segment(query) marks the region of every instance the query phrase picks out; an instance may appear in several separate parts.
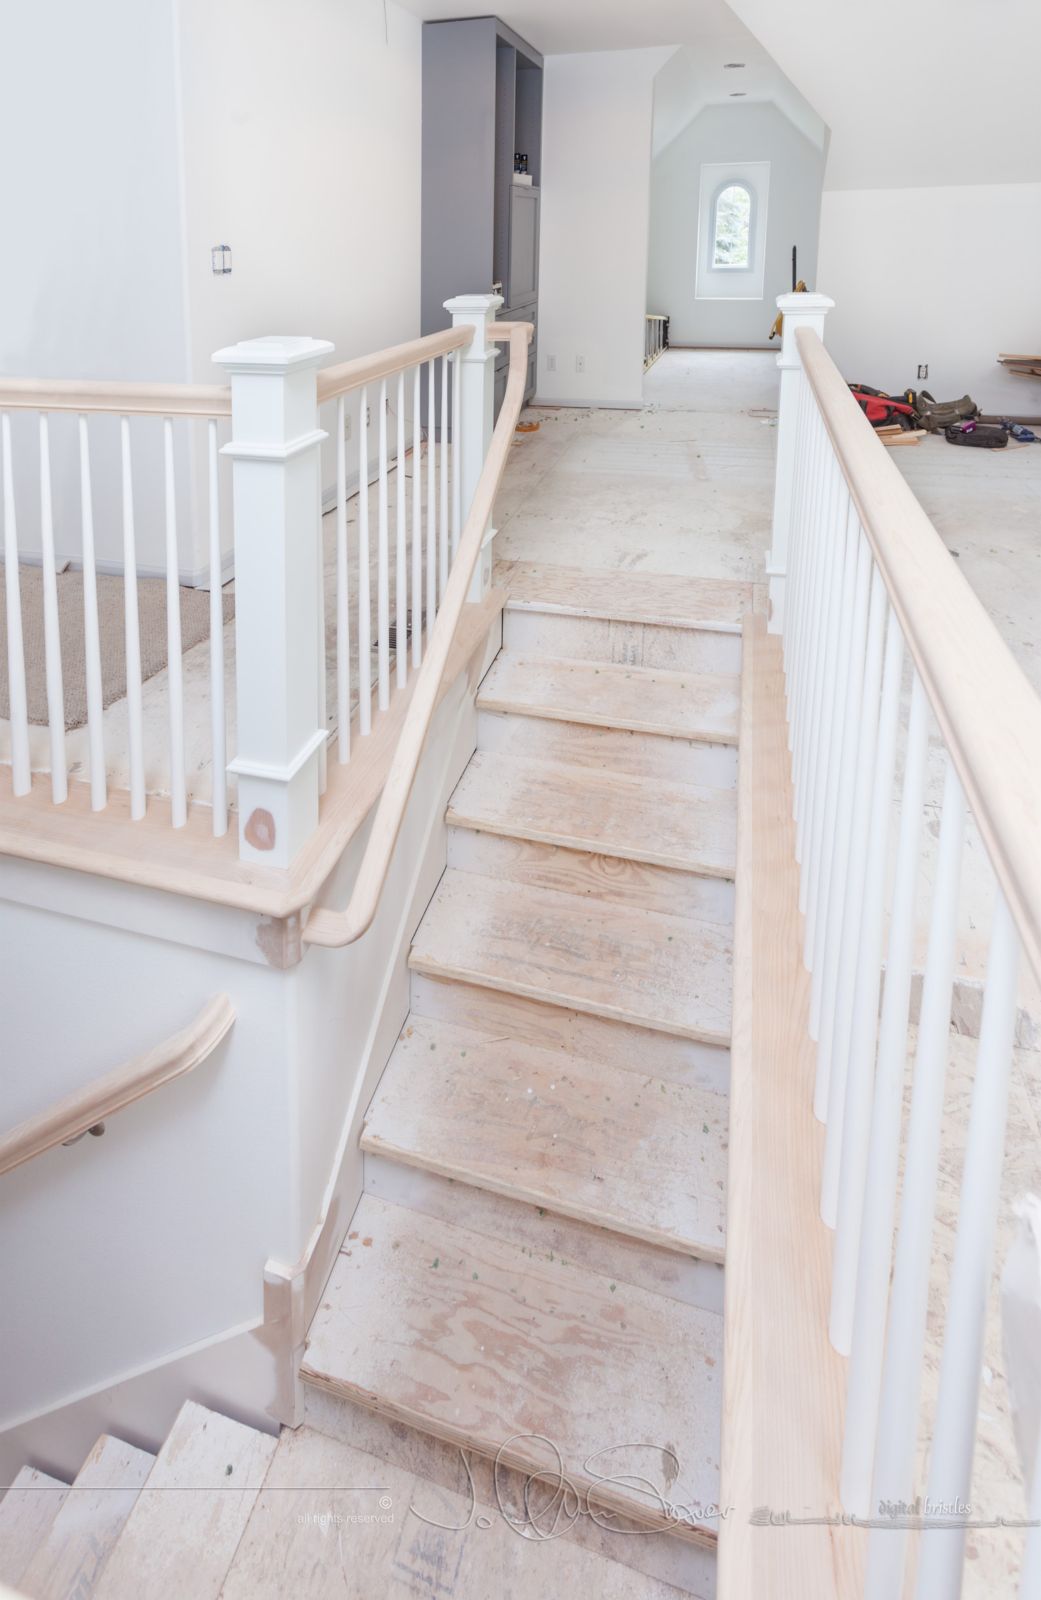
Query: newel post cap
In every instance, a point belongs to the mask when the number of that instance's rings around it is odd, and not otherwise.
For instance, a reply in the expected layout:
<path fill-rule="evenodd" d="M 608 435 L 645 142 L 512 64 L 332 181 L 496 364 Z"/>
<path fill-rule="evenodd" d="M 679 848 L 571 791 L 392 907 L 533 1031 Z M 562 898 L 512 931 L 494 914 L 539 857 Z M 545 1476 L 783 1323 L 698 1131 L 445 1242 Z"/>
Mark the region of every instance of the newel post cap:
<path fill-rule="evenodd" d="M 776 305 L 786 318 L 800 313 L 815 316 L 821 316 L 834 308 L 835 302 L 829 296 L 814 292 L 801 292 L 797 293 L 786 293 L 777 297 Z"/>
<path fill-rule="evenodd" d="M 280 374 L 316 365 L 335 350 L 335 346 L 329 341 L 305 336 L 271 335 L 249 339 L 221 349 L 213 354 L 212 361 L 230 372 Z"/>
<path fill-rule="evenodd" d="M 488 294 L 465 294 L 454 297 L 443 303 L 445 309 L 454 317 L 487 315 L 496 313 L 505 303 L 501 294 Z"/>

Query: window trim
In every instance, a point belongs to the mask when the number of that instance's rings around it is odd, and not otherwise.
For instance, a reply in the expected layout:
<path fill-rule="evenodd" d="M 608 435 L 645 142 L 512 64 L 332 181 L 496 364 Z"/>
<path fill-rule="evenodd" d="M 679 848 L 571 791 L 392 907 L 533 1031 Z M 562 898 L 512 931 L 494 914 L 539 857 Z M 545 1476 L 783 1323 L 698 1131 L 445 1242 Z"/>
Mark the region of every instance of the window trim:
<path fill-rule="evenodd" d="M 756 255 L 756 225 L 758 205 L 755 189 L 750 181 L 737 177 L 730 177 L 719 184 L 713 196 L 709 212 L 710 227 L 708 271 L 713 272 L 749 272 L 754 270 Z M 734 188 L 741 189 L 749 198 L 749 214 L 747 244 L 747 261 L 743 264 L 732 262 L 717 262 L 715 258 L 718 223 L 718 207 L 723 194 Z"/>

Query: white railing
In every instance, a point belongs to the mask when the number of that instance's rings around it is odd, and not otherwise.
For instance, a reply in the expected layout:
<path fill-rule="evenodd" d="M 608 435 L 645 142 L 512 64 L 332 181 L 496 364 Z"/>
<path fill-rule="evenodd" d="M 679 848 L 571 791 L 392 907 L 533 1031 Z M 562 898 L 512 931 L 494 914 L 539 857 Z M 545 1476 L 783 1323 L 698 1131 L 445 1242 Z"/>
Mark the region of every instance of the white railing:
<path fill-rule="evenodd" d="M 444 332 L 320 371 L 333 346 L 310 338 L 249 339 L 215 356 L 231 377 L 231 388 L 3 381 L 0 386 L 9 720 L 0 731 L 0 758 L 9 758 L 13 798 L 62 808 L 80 771 L 89 779 L 89 809 L 103 812 L 120 791 L 128 791 L 128 820 L 164 822 L 183 827 L 195 802 L 210 803 L 214 835 L 226 834 L 230 810 L 238 810 L 240 856 L 270 866 L 288 867 L 317 826 L 330 738 L 338 765 L 351 760 L 353 734 L 365 741 L 421 666 L 491 440 L 495 296 L 469 296 L 448 303 L 454 325 Z M 165 668 L 142 669 L 142 581 L 161 569 L 165 582 Z M 30 695 L 22 591 L 37 560 L 42 617 L 28 620 L 45 645 L 46 717 L 41 717 L 41 684 Z M 208 630 L 200 657 L 185 661 L 181 626 L 185 571 L 209 585 Z M 82 620 L 61 609 L 59 586 L 68 561 L 82 570 Z M 66 687 L 72 673 L 85 680 L 84 731 L 66 730 Z M 113 595 L 99 602 L 98 580 L 119 585 L 119 642 L 112 635 Z M 125 693 L 111 691 L 111 659 L 121 644 L 126 664 Z M 222 584 L 233 559 L 235 617 L 226 623 Z M 54 464 L 53 414 L 64 412 L 61 456 Z M 82 626 L 82 660 L 70 659 L 71 636 Z M 488 588 L 490 561 L 484 559 L 478 584 Z M 52 465 L 58 466 L 60 495 L 52 493 Z"/>
<path fill-rule="evenodd" d="M 6 748 L 14 797 L 32 793 L 32 770 L 48 771 L 51 800 L 59 806 L 68 798 L 70 770 L 87 772 L 91 810 L 105 811 L 113 786 L 127 788 L 132 820 L 145 817 L 150 769 L 164 768 L 172 826 L 184 825 L 188 802 L 182 638 L 182 573 L 194 567 L 209 586 L 209 726 L 213 832 L 222 836 L 227 827 L 222 541 L 219 430 L 230 415 L 230 392 L 218 387 L 2 380 L 0 386 L 8 705 Z M 160 731 L 154 693 L 145 714 L 139 581 L 160 574 L 165 585 L 165 688 Z M 20 557 L 39 567 L 46 721 L 30 720 Z M 123 653 L 126 688 L 108 713 L 103 655 L 99 582 L 114 583 L 110 571 L 122 575 L 121 637 L 104 641 L 109 657 Z M 73 658 L 68 638 L 64 642 L 58 578 L 70 564 L 82 570 L 82 615 L 64 614 L 67 635 L 82 629 L 83 658 Z M 86 711 L 84 732 L 71 741 L 66 734 L 65 679 L 82 675 Z M 193 497 L 193 477 L 206 487 Z"/>
<path fill-rule="evenodd" d="M 661 356 L 668 344 L 668 331 L 669 319 L 667 315 L 647 313 L 645 321 L 645 338 L 644 369 L 648 369 Z"/>
<path fill-rule="evenodd" d="M 984 998 L 926 1490 L 931 1506 L 969 1505 L 1021 959 L 1041 977 L 1041 704 L 827 355 L 820 338 L 829 300 L 803 295 L 782 298 L 784 333 L 777 497 L 771 567 L 772 623 L 783 635 L 797 845 L 817 1066 L 815 1111 L 827 1127 L 820 1215 L 835 1232 L 830 1331 L 833 1347 L 849 1357 L 840 1493 L 846 1511 L 878 1519 L 881 1506 L 913 1503 L 945 1081 L 948 1062 L 960 879 L 969 811 L 993 869 L 994 895 Z M 930 730 L 942 747 L 943 792 L 902 1180 L 899 1165 Z M 959 1595 L 965 1551 L 964 1514 L 920 1533 L 915 1595 L 921 1600 Z M 908 1534 L 877 1526 L 870 1535 L 865 1593 L 869 1600 L 889 1600 L 903 1591 Z M 895 843 L 891 893 L 886 868 Z"/>

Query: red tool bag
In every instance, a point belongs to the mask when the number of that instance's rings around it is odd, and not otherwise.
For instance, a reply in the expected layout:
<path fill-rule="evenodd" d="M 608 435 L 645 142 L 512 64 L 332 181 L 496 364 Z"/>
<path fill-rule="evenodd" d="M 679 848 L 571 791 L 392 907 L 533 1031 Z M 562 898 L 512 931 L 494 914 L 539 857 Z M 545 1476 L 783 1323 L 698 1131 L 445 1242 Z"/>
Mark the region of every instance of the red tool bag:
<path fill-rule="evenodd" d="M 875 427 L 898 425 L 908 430 L 915 428 L 915 409 L 905 396 L 891 396 L 859 384 L 849 384 L 851 391 L 870 423 Z"/>

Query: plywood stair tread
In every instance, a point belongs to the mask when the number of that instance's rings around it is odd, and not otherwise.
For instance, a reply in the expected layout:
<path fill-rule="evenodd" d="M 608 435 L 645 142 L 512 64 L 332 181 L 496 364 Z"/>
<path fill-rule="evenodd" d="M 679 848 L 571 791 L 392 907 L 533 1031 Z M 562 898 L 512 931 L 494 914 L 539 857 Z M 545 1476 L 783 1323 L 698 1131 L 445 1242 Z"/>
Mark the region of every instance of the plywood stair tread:
<path fill-rule="evenodd" d="M 18 1471 L 0 1502 L 0 1583 L 17 1589 L 25 1571 L 39 1545 L 46 1539 L 49 1530 L 69 1493 L 69 1484 L 33 1467 L 25 1466 Z"/>
<path fill-rule="evenodd" d="M 596 1504 L 711 1545 L 717 1525 L 705 1515 L 718 1499 L 721 1337 L 719 1316 L 530 1250 L 365 1195 L 351 1224 L 355 1237 L 340 1253 L 312 1328 L 302 1378 L 448 1441 L 528 1472 L 552 1466 L 555 1446 L 567 1478 Z M 663 1508 L 663 1499 L 684 1510 L 675 1517 Z M 636 1485 L 636 1475 L 657 1492 Z"/>
<path fill-rule="evenodd" d="M 138 1600 L 149 1595 L 190 1595 L 193 1600 L 216 1600 L 274 1453 L 276 1439 L 192 1402 L 184 1403 L 109 1558 L 95 1593 L 99 1600 Z"/>
<path fill-rule="evenodd" d="M 522 1507 L 506 1496 L 502 1515 L 493 1496 L 475 1504 L 460 1466 L 458 1491 L 432 1481 L 410 1466 L 385 1460 L 340 1439 L 306 1425 L 282 1433 L 270 1470 L 226 1579 L 220 1600 L 419 1600 L 522 1600 L 571 1594 L 603 1600 L 683 1600 L 682 1591 L 613 1560 L 619 1535 L 608 1535 L 603 1550 L 582 1548 L 575 1538 L 563 1537 L 524 1536 Z M 555 1522 L 552 1512 L 544 1520 L 548 1530 Z"/>
<path fill-rule="evenodd" d="M 567 1216 L 712 1261 L 722 1261 L 725 1239 L 727 1101 L 709 1091 L 479 1031 L 418 1016 L 409 1016 L 368 1112 L 361 1142 L 365 1150 Z"/>
<path fill-rule="evenodd" d="M 21 1579 L 21 1588 L 34 1600 L 87 1600 L 95 1594 L 105 1564 L 127 1521 L 155 1461 L 155 1456 L 112 1436 L 102 1435 L 92 1449 Z"/>
<path fill-rule="evenodd" d="M 612 905 L 607 916 L 602 905 L 586 896 L 530 887 L 454 869 L 445 872 L 415 936 L 410 957 L 412 969 L 435 977 L 456 979 L 713 1044 L 729 1044 L 732 945 L 730 931 L 721 924 Z"/>
<path fill-rule="evenodd" d="M 484 679 L 478 695 L 478 706 L 484 710 L 512 711 L 546 719 L 643 732 L 707 743 L 737 744 L 740 678 L 736 675 L 681 672 L 578 660 L 523 656 L 503 650 Z"/>
<path fill-rule="evenodd" d="M 657 781 L 649 783 L 642 777 L 478 750 L 470 762 L 449 802 L 448 823 L 491 833 L 719 877 L 733 878 L 736 848 L 736 794 L 731 790 Z"/>
<path fill-rule="evenodd" d="M 739 632 L 744 614 L 753 609 L 753 584 L 745 582 L 624 571 L 600 570 L 512 561 L 496 564 L 496 583 L 507 589 L 507 608 L 553 611 L 565 614 L 669 626 L 714 629 Z"/>

